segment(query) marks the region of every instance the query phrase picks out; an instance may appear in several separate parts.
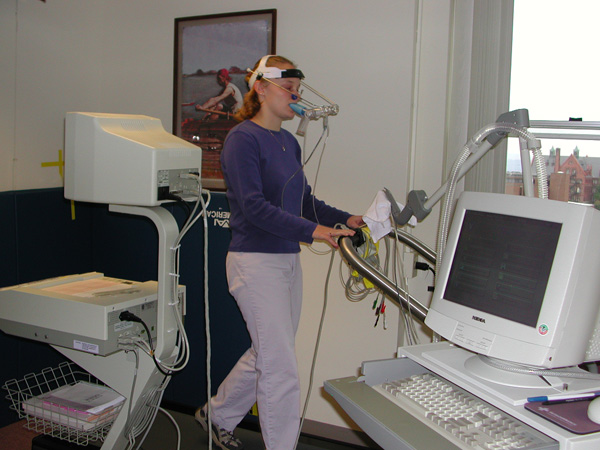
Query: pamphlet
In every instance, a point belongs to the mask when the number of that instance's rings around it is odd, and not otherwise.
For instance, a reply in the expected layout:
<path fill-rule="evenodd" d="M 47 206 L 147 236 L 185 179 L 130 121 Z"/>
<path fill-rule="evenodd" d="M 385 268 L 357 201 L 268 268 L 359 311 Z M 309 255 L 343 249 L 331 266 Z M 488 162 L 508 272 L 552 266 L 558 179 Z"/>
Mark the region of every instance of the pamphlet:
<path fill-rule="evenodd" d="M 118 410 L 117 408 L 124 402 L 125 398 L 112 389 L 101 385 L 81 381 L 74 384 L 64 386 L 44 394 L 23 401 L 23 408 L 28 414 L 81 430 L 88 430 L 111 419 Z"/>

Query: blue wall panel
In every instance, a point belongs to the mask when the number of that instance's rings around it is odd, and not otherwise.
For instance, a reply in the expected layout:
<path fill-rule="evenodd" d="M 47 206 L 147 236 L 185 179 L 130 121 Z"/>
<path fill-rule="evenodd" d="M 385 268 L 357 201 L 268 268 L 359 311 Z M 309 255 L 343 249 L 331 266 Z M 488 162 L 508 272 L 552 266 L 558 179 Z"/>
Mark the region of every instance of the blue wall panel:
<path fill-rule="evenodd" d="M 106 205 L 75 203 L 75 220 L 71 220 L 71 203 L 64 199 L 62 189 L 0 193 L 1 232 L 0 247 L 0 287 L 58 276 L 95 271 L 114 277 L 138 281 L 157 280 L 158 233 L 150 219 L 109 212 Z M 209 246 L 209 288 L 212 347 L 211 373 L 213 393 L 237 360 L 251 344 L 243 320 L 235 302 L 228 292 L 225 271 L 225 259 L 231 231 L 227 228 L 228 206 L 224 193 L 213 193 L 208 216 Z M 187 407 L 195 407 L 206 402 L 206 344 L 204 310 L 204 247 L 203 224 L 201 218 L 182 241 L 180 283 L 187 286 L 187 313 L 185 324 L 191 347 L 191 359 L 185 370 L 174 376 L 165 394 L 165 400 Z M 0 356 L 5 363 L 0 370 L 0 385 L 13 378 L 19 379 L 29 373 L 36 373 L 47 367 L 54 367 L 65 358 L 48 345 L 6 335 L 0 331 Z M 14 422 L 17 418 L 6 403 L 0 406 L 0 426 Z M 181 225 L 186 217 L 185 209 L 177 205 L 168 205 L 168 209 Z"/>
<path fill-rule="evenodd" d="M 17 284 L 17 258 L 16 235 L 16 220 L 14 204 L 15 200 L 13 193 L 0 193 L 0 210 L 2 213 L 2 218 L 0 221 L 0 252 L 0 286 L 5 286 Z"/>
<path fill-rule="evenodd" d="M 91 233 L 90 210 L 85 204 L 76 208 L 76 220 L 72 220 L 70 202 L 64 200 L 62 188 L 44 190 L 12 192 L 0 194 L 0 211 L 3 218 L 1 222 L 0 256 L 2 255 L 0 286 L 8 286 L 68 274 L 89 271 L 92 263 L 90 248 Z M 47 367 L 55 367 L 65 358 L 48 345 L 7 335 L 0 332 L 0 356 L 3 362 L 0 372 L 0 384 L 4 384 L 7 380 L 18 379 L 29 373 L 36 373 Z M 8 409 L 8 401 L 0 409 L 0 426 L 16 421 L 16 414 Z"/>
<path fill-rule="evenodd" d="M 227 250 L 230 240 L 230 229 L 223 225 L 228 224 L 228 205 L 225 195 L 220 193 L 213 193 L 211 202 L 208 208 L 208 279 L 211 341 L 211 378 L 213 394 L 239 358 L 251 346 L 245 323 L 235 301 L 228 292 L 225 270 L 225 262 Z M 206 350 L 203 258 L 204 252 L 203 223 L 197 223 L 182 241 L 181 258 L 181 283 L 187 286 L 187 315 L 185 319 L 185 326 L 191 347 L 191 358 L 187 368 L 173 378 L 165 394 L 165 399 L 187 406 L 202 406 L 206 401 Z"/>
<path fill-rule="evenodd" d="M 0 259 L 0 286 L 9 286 L 17 283 L 17 258 L 16 235 L 16 221 L 14 203 L 15 201 L 13 193 L 0 193 L 0 210 L 2 213 L 2 218 L 0 221 Z M 18 348 L 19 340 L 0 332 L 0 357 L 2 361 L 0 384 L 4 384 L 7 379 L 14 378 L 17 372 L 20 352 Z M 5 425 L 15 420 L 15 414 L 8 409 L 9 403 L 3 401 L 0 405 L 0 426 Z"/>
<path fill-rule="evenodd" d="M 15 206 L 16 212 L 19 283 L 38 280 L 51 277 L 83 272 L 92 270 L 90 209 L 88 205 L 77 203 L 75 209 L 75 221 L 72 217 L 70 201 L 64 199 L 62 189 L 49 189 L 45 190 L 19 192 L 15 193 Z"/>

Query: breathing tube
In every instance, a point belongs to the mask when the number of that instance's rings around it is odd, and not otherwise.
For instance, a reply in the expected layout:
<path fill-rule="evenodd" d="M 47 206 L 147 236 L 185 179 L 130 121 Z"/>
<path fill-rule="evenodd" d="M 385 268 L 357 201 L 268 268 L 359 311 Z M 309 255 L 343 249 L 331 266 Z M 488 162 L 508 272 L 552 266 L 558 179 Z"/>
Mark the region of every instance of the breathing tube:
<path fill-rule="evenodd" d="M 541 152 L 541 143 L 533 134 L 522 128 L 508 123 L 495 123 L 486 126 L 477 132 L 462 149 L 458 157 L 453 165 L 448 179 L 445 199 L 442 208 L 438 233 L 436 271 L 438 273 L 446 244 L 447 235 L 457 182 L 459 178 L 460 169 L 467 160 L 469 156 L 475 152 L 483 144 L 485 139 L 493 133 L 514 134 L 525 141 L 528 148 L 532 149 L 536 166 L 538 178 L 538 194 L 540 198 L 547 199 L 548 195 L 547 188 L 547 175 Z"/>

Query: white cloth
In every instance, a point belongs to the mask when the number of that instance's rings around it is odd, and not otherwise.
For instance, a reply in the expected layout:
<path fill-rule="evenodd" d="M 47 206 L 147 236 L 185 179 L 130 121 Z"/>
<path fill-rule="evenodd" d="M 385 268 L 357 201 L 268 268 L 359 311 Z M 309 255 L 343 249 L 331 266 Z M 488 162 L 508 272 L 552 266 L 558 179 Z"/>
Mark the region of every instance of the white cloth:
<path fill-rule="evenodd" d="M 390 233 L 392 229 L 391 212 L 391 204 L 383 190 L 380 189 L 371 205 L 363 216 L 363 220 L 370 230 L 373 241 L 376 242 Z M 417 222 L 414 216 L 409 221 L 409 225 L 416 226 Z M 397 201 L 399 209 L 401 210 L 405 207 Z"/>

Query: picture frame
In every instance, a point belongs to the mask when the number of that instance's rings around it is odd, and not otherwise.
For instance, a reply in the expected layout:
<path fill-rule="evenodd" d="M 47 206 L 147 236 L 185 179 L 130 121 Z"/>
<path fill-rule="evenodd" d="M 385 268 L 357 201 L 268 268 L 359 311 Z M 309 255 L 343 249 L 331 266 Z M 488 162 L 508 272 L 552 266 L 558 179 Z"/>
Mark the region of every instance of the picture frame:
<path fill-rule="evenodd" d="M 262 56 L 276 53 L 276 9 L 250 11 L 179 18 L 175 19 L 174 83 L 173 106 L 173 134 L 202 148 L 202 188 L 213 190 L 226 190 L 220 163 L 220 155 L 227 132 L 237 123 L 232 116 L 240 106 L 244 95 L 248 90 L 245 80 L 248 68 L 252 68 Z"/>

